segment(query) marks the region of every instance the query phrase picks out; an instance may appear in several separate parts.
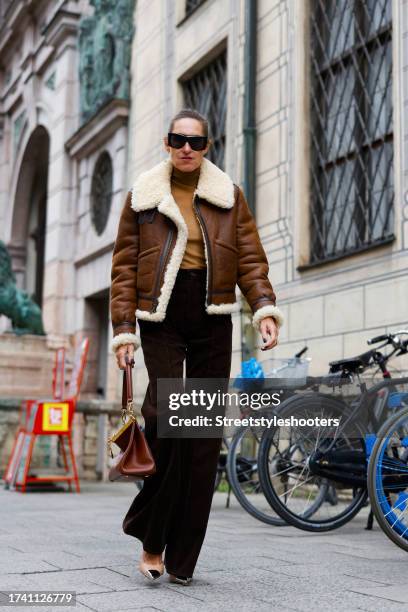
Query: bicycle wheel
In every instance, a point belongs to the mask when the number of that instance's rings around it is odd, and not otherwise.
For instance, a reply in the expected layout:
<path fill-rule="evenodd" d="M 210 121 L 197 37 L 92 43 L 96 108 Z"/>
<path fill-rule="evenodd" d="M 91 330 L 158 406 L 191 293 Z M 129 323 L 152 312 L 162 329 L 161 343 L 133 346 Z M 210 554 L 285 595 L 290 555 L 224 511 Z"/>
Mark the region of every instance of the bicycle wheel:
<path fill-rule="evenodd" d="M 227 474 L 229 482 L 236 498 L 242 507 L 253 517 L 267 524 L 278 526 L 284 525 L 285 521 L 275 514 L 268 503 L 263 494 L 259 479 L 258 470 L 258 452 L 261 433 L 254 428 L 241 428 L 234 436 L 230 445 L 227 460 Z"/>
<path fill-rule="evenodd" d="M 341 419 L 346 415 L 347 406 L 340 401 L 323 394 L 316 394 L 292 397 L 281 405 L 278 416 L 287 420 L 289 424 L 265 430 L 261 440 L 259 452 L 259 474 L 262 488 L 268 501 L 276 512 L 288 523 L 300 529 L 315 532 L 322 532 L 338 528 L 352 519 L 359 511 L 367 500 L 365 446 L 363 429 L 357 422 L 353 422 L 353 436 L 341 431 L 341 427 L 330 424 L 317 427 L 312 426 L 298 427 L 290 425 L 291 417 L 299 419 Z"/>
<path fill-rule="evenodd" d="M 381 528 L 390 540 L 404 550 L 408 552 L 408 409 L 404 409 L 386 421 L 378 433 L 376 442 L 371 453 L 368 470 L 368 491 L 373 512 Z"/>
<path fill-rule="evenodd" d="M 217 466 L 217 470 L 215 478 L 214 491 L 215 492 L 220 488 L 221 484 L 225 485 L 226 467 L 228 452 L 228 446 L 225 439 L 223 439 L 222 442 Z"/>

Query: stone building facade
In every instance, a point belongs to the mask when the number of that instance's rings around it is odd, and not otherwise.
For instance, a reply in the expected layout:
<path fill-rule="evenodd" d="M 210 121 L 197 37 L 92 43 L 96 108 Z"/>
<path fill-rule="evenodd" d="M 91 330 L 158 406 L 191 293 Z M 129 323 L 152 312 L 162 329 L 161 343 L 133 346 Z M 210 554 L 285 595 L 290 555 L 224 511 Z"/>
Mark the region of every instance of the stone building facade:
<path fill-rule="evenodd" d="M 134 2 L 129 91 L 124 84 L 119 95 L 109 90 L 101 107 L 92 115 L 92 75 L 99 69 L 92 64 L 92 42 L 110 37 L 101 17 L 109 10 L 110 0 L 2 1 L 0 38 L 0 237 L 9 248 L 19 284 L 33 294 L 41 295 L 47 337 L 57 339 L 90 335 L 92 348 L 86 391 L 95 394 L 98 388 L 109 400 L 117 397 L 118 376 L 113 355 L 109 352 L 110 328 L 108 305 L 110 262 L 121 206 L 137 174 L 166 157 L 162 141 L 172 115 L 184 105 L 195 105 L 210 116 L 214 140 L 213 159 L 255 196 L 249 198 L 270 263 L 270 277 L 286 320 L 274 356 L 287 357 L 307 344 L 315 373 L 325 372 L 329 360 L 363 351 L 366 338 L 389 329 L 407 327 L 408 199 L 406 139 L 407 57 L 406 51 L 408 3 L 402 0 L 340 0 L 335 15 L 315 13 L 325 4 L 316 0 L 138 0 Z M 370 115 L 370 94 L 374 110 L 384 97 L 384 110 L 378 111 L 379 123 L 386 121 L 388 128 L 341 150 L 341 136 L 353 119 L 357 132 L 362 133 L 375 114 Z M 356 101 L 344 85 L 349 65 L 355 66 L 361 55 L 374 75 L 373 90 L 369 90 L 370 74 L 365 89 L 361 71 L 354 74 L 355 92 L 359 82 L 362 92 Z M 243 334 L 248 329 L 246 318 L 235 313 L 233 375 L 240 367 Z M 384 172 L 374 172 L 367 160 L 385 149 L 393 160 Z M 99 185 L 112 182 L 110 206 L 97 199 Z M 141 383 L 137 388 L 144 391 L 143 359 L 140 350 L 136 360 Z M 38 238 L 36 254 L 30 235 L 43 228 L 43 251 Z M 335 170 L 340 168 L 340 197 L 337 201 L 328 185 L 339 183 Z M 326 144 L 333 132 L 338 152 L 330 157 Z M 354 159 L 363 180 L 359 184 L 347 163 Z M 331 45 L 336 36 L 343 40 L 338 59 Z M 328 57 L 318 48 L 320 35 L 325 38 Z M 353 108 L 354 118 L 343 122 L 347 106 Z M 339 229 L 339 217 L 350 230 L 345 237 Z M 353 198 L 343 197 L 347 188 L 358 189 Z M 248 110 L 251 86 L 253 111 L 252 124 Z M 342 102 L 329 87 L 345 93 Z M 322 78 L 327 59 L 330 79 Z M 116 2 L 117 10 L 128 10 L 126 3 Z M 361 119 L 361 100 L 369 116 Z M 111 82 L 116 69 L 114 64 L 106 82 Z M 109 45 L 95 50 L 109 55 Z M 324 99 L 333 101 L 324 108 L 318 105 Z M 378 204 L 381 192 L 388 205 Z M 259 346 L 259 336 L 248 340 Z M 93 27 L 102 31 L 92 38 Z M 98 10 L 101 19 L 91 22 Z M 258 353 L 263 360 L 273 355 Z"/>
<path fill-rule="evenodd" d="M 220 0 L 160 2 L 138 1 L 136 13 L 137 30 L 133 46 L 128 181 L 163 157 L 161 138 L 175 109 L 196 98 L 200 109 L 211 113 L 216 131 L 223 121 L 224 147 L 223 165 L 237 183 L 244 184 L 246 89 L 251 85 L 246 70 L 249 32 L 248 4 L 256 5 L 256 28 L 255 110 L 256 152 L 253 168 L 256 186 L 255 211 L 259 232 L 270 262 L 270 276 L 286 319 L 274 356 L 287 357 L 307 345 L 313 374 L 325 373 L 328 361 L 366 351 L 366 339 L 385 331 L 407 328 L 408 264 L 407 238 L 408 198 L 406 141 L 407 119 L 407 30 L 408 2 L 397 0 L 342 0 L 333 4 L 314 0 L 259 0 L 255 3 Z M 233 374 L 238 370 L 241 357 L 239 314 L 235 318 Z M 215 84 L 223 103 L 210 103 L 205 91 Z M 355 86 L 352 93 L 346 88 L 351 79 Z M 346 139 L 352 130 L 355 140 Z M 262 360 L 272 356 L 258 353 Z M 334 151 L 327 151 L 331 139 Z M 327 159 L 321 160 L 325 146 Z M 259 347 L 259 337 L 252 340 Z M 220 68 L 223 53 L 225 66 Z"/>
<path fill-rule="evenodd" d="M 127 155 L 129 99 L 129 65 L 133 26 L 134 0 L 104 0 L 24 1 L 2 0 L 0 28 L 0 238 L 8 248 L 18 286 L 29 294 L 41 306 L 46 336 L 43 340 L 43 355 L 61 344 L 71 347 L 83 335 L 90 337 L 90 351 L 83 395 L 116 397 L 117 376 L 109 352 L 109 300 L 110 262 L 120 212 L 127 187 Z M 15 390 L 22 395 L 44 393 L 44 388 L 35 383 L 44 378 L 34 363 L 28 386 Z M 1 330 L 6 331 L 10 326 L 10 321 L 1 317 Z"/>

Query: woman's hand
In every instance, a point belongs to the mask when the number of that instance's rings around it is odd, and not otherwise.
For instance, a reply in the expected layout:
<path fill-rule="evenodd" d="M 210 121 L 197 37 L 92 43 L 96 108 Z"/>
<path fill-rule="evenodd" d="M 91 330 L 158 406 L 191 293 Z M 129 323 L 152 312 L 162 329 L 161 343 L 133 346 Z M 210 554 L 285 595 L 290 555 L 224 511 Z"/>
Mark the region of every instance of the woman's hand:
<path fill-rule="evenodd" d="M 266 350 L 270 349 L 274 347 L 278 344 L 278 339 L 279 331 L 275 321 L 273 317 L 265 317 L 260 321 L 260 325 L 259 330 L 261 334 L 264 344 L 261 348 L 261 350 Z"/>
<path fill-rule="evenodd" d="M 118 365 L 121 370 L 125 370 L 126 368 L 125 356 L 127 353 L 131 362 L 134 357 L 134 344 L 125 344 L 127 345 L 122 345 L 118 347 L 115 353 Z"/>

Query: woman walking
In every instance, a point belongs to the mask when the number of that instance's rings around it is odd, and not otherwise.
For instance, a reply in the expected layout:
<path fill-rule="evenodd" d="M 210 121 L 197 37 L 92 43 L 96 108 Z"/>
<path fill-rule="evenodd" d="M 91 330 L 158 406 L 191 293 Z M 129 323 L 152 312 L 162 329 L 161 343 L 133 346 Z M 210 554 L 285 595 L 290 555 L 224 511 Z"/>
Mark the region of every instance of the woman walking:
<path fill-rule="evenodd" d="M 157 472 L 145 480 L 143 488 L 133 501 L 123 521 L 123 531 L 144 543 L 139 569 L 150 581 L 159 578 L 166 568 L 172 582 L 187 585 L 191 581 L 207 528 L 221 443 L 221 438 L 170 439 L 157 437 L 157 378 L 182 378 L 185 360 L 186 378 L 229 378 L 231 365 L 232 327 L 231 313 L 237 309 L 235 289 L 237 283 L 253 311 L 253 325 L 262 333 L 264 351 L 277 345 L 278 330 L 283 321 L 282 314 L 276 306 L 276 297 L 268 278 L 268 263 L 254 221 L 242 192 L 223 171 L 204 157 L 210 146 L 207 120 L 195 110 L 184 109 L 174 117 L 163 143 L 170 157 L 140 175 L 128 195 L 121 215 L 112 261 L 110 306 L 114 337 L 112 343 L 119 367 L 124 370 L 126 353 L 131 359 L 141 342 L 149 383 L 141 410 L 145 421 L 145 434 L 156 463 Z M 136 333 L 136 319 L 140 330 L 140 343 Z"/>

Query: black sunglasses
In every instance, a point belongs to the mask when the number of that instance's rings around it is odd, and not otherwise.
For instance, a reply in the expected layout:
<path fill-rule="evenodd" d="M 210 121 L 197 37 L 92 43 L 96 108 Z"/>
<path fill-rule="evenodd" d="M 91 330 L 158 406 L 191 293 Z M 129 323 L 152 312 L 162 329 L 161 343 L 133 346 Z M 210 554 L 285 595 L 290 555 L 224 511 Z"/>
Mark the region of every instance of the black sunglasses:
<path fill-rule="evenodd" d="M 207 145 L 208 140 L 208 136 L 187 136 L 182 134 L 174 133 L 169 132 L 168 135 L 168 145 L 173 148 L 180 149 L 188 142 L 192 150 L 199 151 L 205 149 Z"/>

